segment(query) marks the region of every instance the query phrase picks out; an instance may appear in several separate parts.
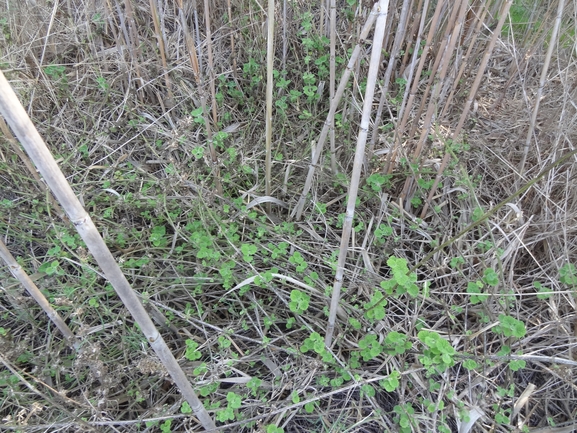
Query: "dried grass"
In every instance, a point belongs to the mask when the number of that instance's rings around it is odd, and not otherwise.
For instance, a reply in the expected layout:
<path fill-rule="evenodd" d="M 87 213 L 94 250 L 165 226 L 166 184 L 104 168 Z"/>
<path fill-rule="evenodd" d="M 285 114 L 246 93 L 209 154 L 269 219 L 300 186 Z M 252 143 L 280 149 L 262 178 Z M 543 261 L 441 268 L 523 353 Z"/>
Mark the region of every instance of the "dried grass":
<path fill-rule="evenodd" d="M 577 316 L 574 292 L 559 282 L 559 268 L 577 261 L 577 195 L 573 162 L 557 166 L 520 197 L 417 269 L 419 280 L 432 282 L 428 299 L 389 299 L 386 316 L 374 330 L 381 335 L 394 329 L 415 337 L 418 318 L 450 340 L 457 351 L 467 351 L 485 367 L 471 373 L 459 364 L 433 379 L 442 387 L 433 393 L 415 350 L 398 357 L 385 356 L 363 364 L 362 379 L 334 387 L 319 385 L 320 376 L 336 377 L 314 355 L 297 353 L 300 345 L 312 330 L 326 330 L 327 289 L 332 285 L 331 253 L 339 248 L 340 228 L 334 223 L 345 207 L 346 184 L 320 169 L 311 186 L 312 201 L 306 222 L 294 223 L 294 232 L 277 230 L 288 217 L 283 209 L 255 223 L 234 199 L 247 205 L 263 190 L 263 115 L 264 85 L 249 89 L 241 67 L 264 48 L 264 12 L 255 3 L 231 4 L 232 23 L 225 22 L 229 6 L 215 6 L 211 14 L 214 78 L 224 77 L 243 92 L 243 99 L 226 98 L 218 115 L 231 114 L 217 129 L 240 124 L 227 143 L 239 152 L 235 166 L 219 166 L 226 194 L 223 198 L 212 191 L 211 158 L 195 158 L 193 149 L 204 144 L 203 126 L 195 124 L 189 113 L 202 104 L 176 4 L 157 1 L 168 66 L 164 67 L 149 2 L 134 1 L 131 19 L 122 1 L 63 2 L 56 11 L 42 2 L 10 2 L 0 6 L 8 31 L 1 34 L 2 67 L 81 198 L 121 261 L 150 256 L 145 268 L 126 268 L 127 277 L 137 285 L 172 351 L 190 376 L 198 364 L 183 358 L 185 338 L 197 341 L 208 365 L 207 372 L 193 378 L 197 388 L 217 380 L 221 386 L 210 398 L 226 405 L 226 392 L 240 389 L 251 376 L 262 379 L 267 401 L 246 398 L 241 409 L 246 419 L 226 425 L 226 431 L 253 431 L 275 422 L 288 432 L 311 431 L 375 432 L 395 430 L 393 406 L 409 402 L 419 409 L 419 430 L 436 431 L 440 415 L 426 412 L 420 397 L 445 402 L 456 414 L 445 422 L 455 431 L 458 406 L 484 412 L 470 431 L 506 431 L 494 422 L 495 406 L 519 409 L 514 422 L 536 431 L 548 427 L 548 416 L 560 427 L 576 419 Z M 163 422 L 171 418 L 173 431 L 198 431 L 194 420 L 180 413 L 181 398 L 148 347 L 144 346 L 123 305 L 107 291 L 104 279 L 94 272 L 89 286 L 82 277 L 84 268 L 97 266 L 83 248 L 68 249 L 64 276 L 32 275 L 40 289 L 75 287 L 53 300 L 67 315 L 68 324 L 87 342 L 82 356 L 75 359 L 44 316 L 0 268 L 2 286 L 25 310 L 18 311 L 0 295 L 1 326 L 10 328 L 11 339 L 0 336 L 3 371 L 15 370 L 21 379 L 18 392 L 0 403 L 0 413 L 8 428 L 30 431 L 142 431 L 144 420 Z M 359 205 L 356 218 L 373 229 L 390 216 L 395 236 L 385 245 L 377 247 L 369 230 L 352 235 L 345 277 L 346 292 L 340 304 L 348 315 L 364 321 L 353 305 L 368 301 L 375 286 L 390 274 L 385 260 L 391 253 L 415 265 L 432 251 L 431 240 L 441 244 L 468 226 L 478 205 L 487 210 L 515 192 L 518 168 L 544 53 L 536 40 L 534 47 L 522 47 L 504 39 L 493 53 L 463 134 L 470 147 L 447 174 L 431 205 L 440 207 L 423 222 L 416 220 L 417 210 L 397 201 L 409 172 L 396 165 L 392 189 Z M 260 248 L 252 265 L 243 260 L 237 244 L 214 230 L 214 249 L 235 262 L 236 283 L 269 269 L 264 252 L 283 241 L 302 255 L 319 277 L 309 310 L 288 329 L 290 291 L 297 285 L 280 279 L 247 292 L 225 289 L 218 279 L 218 268 L 205 268 L 192 251 L 173 252 L 187 241 L 185 217 L 172 221 L 174 243 L 156 251 L 146 241 L 152 225 L 139 211 L 162 215 L 175 203 L 187 214 L 223 229 L 238 223 L 240 242 L 256 242 Z M 10 250 L 33 273 L 49 258 L 48 251 L 66 229 L 46 200 L 46 193 L 13 155 L 5 133 L 0 145 L 0 198 L 16 204 L 2 213 L 0 229 Z M 560 49 L 540 107 L 534 143 L 527 160 L 524 176 L 529 181 L 559 157 L 573 150 L 577 137 L 575 56 Z M 302 120 L 290 113 L 283 124 L 276 124 L 272 153 L 283 152 L 283 160 L 273 162 L 273 195 L 295 207 L 310 160 L 310 141 L 316 139 L 322 121 Z M 444 151 L 442 141 L 457 124 L 473 72 L 466 73 L 434 141 L 423 148 L 423 163 L 437 169 Z M 288 9 L 286 28 L 289 48 L 287 71 L 300 71 L 299 13 L 314 6 L 301 1 Z M 502 276 L 485 307 L 469 304 L 466 283 L 480 279 L 489 266 Z M 526 323 L 526 337 L 509 342 L 489 330 L 503 310 L 502 300 L 511 315 Z M 344 362 L 371 328 L 365 321 L 363 331 L 348 330 L 337 335 L 337 358 Z M 390 394 L 379 388 L 374 398 L 360 393 L 360 385 L 374 383 L 396 369 L 402 372 L 400 388 Z M 343 19 L 337 23 L 337 52 L 354 44 L 354 25 Z M 496 353 L 508 343 L 527 366 L 513 373 Z M 206 53 L 202 23 L 196 25 L 191 2 L 183 2 L 188 29 L 200 29 L 200 43 L 192 33 L 198 51 Z M 142 233 L 142 242 L 123 247 L 109 234 L 134 229 Z M 353 158 L 344 133 L 337 154 L 340 167 L 348 174 Z M 278 274 L 299 279 L 291 263 L 274 261 Z M 410 158 L 414 136 L 400 136 L 399 153 Z M 354 100 L 350 94 L 341 115 L 358 123 Z M 535 281 L 555 292 L 546 300 L 536 298 Z M 389 143 L 377 139 L 374 154 L 386 159 Z M 323 121 L 329 105 L 324 94 L 314 115 Z M 64 66 L 60 81 L 45 72 L 48 65 Z M 139 210 L 116 195 L 131 194 L 143 207 Z M 457 270 L 448 266 L 452 257 L 463 257 L 466 263 Z M 301 409 L 311 400 L 319 406 L 311 416 Z M 87 293 L 100 300 L 101 312 L 88 304 Z M 516 385 L 513 397 L 500 395 L 500 388 Z M 356 87 L 367 70 L 364 64 L 355 71 Z M 222 227 L 217 225 L 225 205 L 231 208 Z M 43 365 L 16 360 L 28 356 L 45 361 Z M 163 195 L 167 203 L 145 204 L 157 195 Z M 199 71 L 207 71 L 207 58 L 199 55 Z M 477 185 L 473 190 L 464 184 L 463 172 Z M 314 211 L 314 204 L 328 204 L 326 214 Z M 367 9 L 359 9 L 358 23 L 364 23 Z M 424 122 L 410 111 L 410 120 L 421 126 Z M 224 349 L 218 339 L 223 336 L 232 344 Z M 341 317 L 336 322 L 341 331 L 348 325 Z M 291 401 L 293 391 L 299 392 L 300 402 Z M 115 212 L 106 217 L 104 202 Z M 275 39 L 282 40 L 282 29 L 276 29 Z M 533 389 L 523 404 L 522 392 Z M 245 426 L 248 420 L 258 421 L 254 428 Z M 478 247 L 489 240 L 492 248 Z"/>

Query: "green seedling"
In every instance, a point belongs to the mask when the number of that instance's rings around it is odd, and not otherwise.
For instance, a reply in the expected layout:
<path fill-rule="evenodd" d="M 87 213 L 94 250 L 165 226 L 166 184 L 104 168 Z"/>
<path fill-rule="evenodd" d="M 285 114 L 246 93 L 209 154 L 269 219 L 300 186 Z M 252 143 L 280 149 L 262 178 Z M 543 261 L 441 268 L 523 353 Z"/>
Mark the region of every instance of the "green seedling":
<path fill-rule="evenodd" d="M 448 368 L 455 364 L 454 358 L 456 351 L 447 340 L 443 339 L 440 335 L 435 332 L 424 330 L 418 332 L 418 337 L 425 347 L 423 355 L 418 358 L 427 371 L 429 375 L 443 372 Z"/>
<path fill-rule="evenodd" d="M 570 286 L 577 286 L 577 269 L 572 263 L 568 263 L 559 269 L 560 281 L 561 283 L 566 284 Z"/>
<path fill-rule="evenodd" d="M 496 332 L 501 334 L 507 337 L 512 337 L 521 338 L 525 336 L 526 332 L 526 328 L 523 322 L 512 317 L 502 314 L 499 317 L 499 325 L 494 328 Z"/>
<path fill-rule="evenodd" d="M 181 406 L 181 413 L 187 415 L 192 413 L 192 408 L 191 408 L 189 403 L 185 401 Z"/>
<path fill-rule="evenodd" d="M 387 301 L 384 297 L 383 293 L 376 289 L 372 296 L 370 301 L 364 304 L 365 313 L 365 317 L 370 321 L 381 320 L 385 317 L 385 306 L 387 305 Z"/>
<path fill-rule="evenodd" d="M 470 303 L 474 305 L 484 301 L 487 299 L 488 294 L 483 294 L 482 289 L 484 286 L 481 281 L 476 281 L 474 282 L 468 282 L 467 287 L 467 292 L 470 296 Z"/>
<path fill-rule="evenodd" d="M 414 415 L 415 411 L 410 402 L 402 405 L 396 405 L 393 409 L 394 413 L 396 414 L 395 419 L 396 423 L 399 425 L 401 433 L 409 433 L 413 431 L 411 427 L 416 421 Z"/>
<path fill-rule="evenodd" d="M 149 239 L 152 244 L 156 247 L 165 247 L 168 243 L 168 239 L 164 236 L 166 236 L 166 227 L 163 225 L 159 226 L 155 226 L 152 230 Z"/>
<path fill-rule="evenodd" d="M 310 296 L 303 292 L 295 289 L 296 290 L 292 290 L 290 296 L 291 300 L 289 303 L 289 307 L 291 311 L 297 314 L 302 314 L 308 309 L 310 301 Z"/>
<path fill-rule="evenodd" d="M 537 289 L 537 298 L 541 300 L 546 300 L 550 298 L 555 293 L 551 289 L 544 286 L 540 283 L 540 282 L 537 281 L 533 282 L 533 287 Z"/>
<path fill-rule="evenodd" d="M 249 263 L 253 262 L 254 258 L 254 254 L 255 255 L 257 251 L 257 247 L 255 245 L 249 244 L 244 244 L 242 245 L 241 246 L 241 251 L 243 255 L 243 259 L 247 262 Z"/>
<path fill-rule="evenodd" d="M 391 331 L 385 338 L 384 346 L 384 350 L 387 354 L 394 355 L 400 355 L 404 353 L 412 347 L 412 343 L 408 339 L 407 335 L 395 331 Z"/>
<path fill-rule="evenodd" d="M 361 350 L 360 352 L 362 357 L 364 361 L 368 361 L 373 359 L 380 355 L 382 351 L 382 347 L 378 341 L 376 334 L 370 334 L 365 337 L 359 341 L 358 345 Z"/>
<path fill-rule="evenodd" d="M 185 358 L 191 361 L 193 361 L 201 358 L 202 354 L 201 353 L 198 349 L 198 343 L 188 338 L 185 342 L 186 345 Z"/>
<path fill-rule="evenodd" d="M 308 266 L 303 257 L 299 251 L 295 251 L 291 257 L 289 258 L 289 262 L 290 262 L 296 265 L 296 271 L 300 273 L 304 272 L 304 271 L 307 267 Z"/>
<path fill-rule="evenodd" d="M 392 295 L 394 290 L 396 289 L 395 296 L 399 296 L 407 292 L 412 297 L 416 297 L 419 292 L 419 287 L 415 284 L 417 280 L 417 276 L 415 272 L 410 273 L 405 259 L 392 256 L 387 261 L 387 263 L 391 269 L 393 275 L 390 280 L 382 281 L 380 284 L 381 286 L 387 294 Z"/>
<path fill-rule="evenodd" d="M 47 274 L 48 275 L 63 275 L 65 274 L 64 270 L 60 267 L 60 263 L 56 260 L 53 260 L 53 261 L 42 264 L 38 269 L 39 272 L 43 272 Z"/>
<path fill-rule="evenodd" d="M 401 375 L 399 371 L 394 370 L 384 379 L 383 379 L 379 382 L 380 386 L 384 388 L 387 392 L 392 392 L 396 390 L 399 386 L 400 384 L 400 379 Z"/>
<path fill-rule="evenodd" d="M 236 409 L 240 408 L 242 404 L 242 397 L 233 392 L 228 392 L 226 399 L 227 401 L 227 407 L 224 409 L 217 412 L 216 415 L 217 420 L 221 422 L 226 422 L 229 420 L 235 420 L 235 413 Z"/>
<path fill-rule="evenodd" d="M 499 279 L 498 275 L 493 269 L 489 268 L 488 268 L 484 270 L 483 281 L 487 284 L 493 287 L 496 287 L 499 283 Z"/>

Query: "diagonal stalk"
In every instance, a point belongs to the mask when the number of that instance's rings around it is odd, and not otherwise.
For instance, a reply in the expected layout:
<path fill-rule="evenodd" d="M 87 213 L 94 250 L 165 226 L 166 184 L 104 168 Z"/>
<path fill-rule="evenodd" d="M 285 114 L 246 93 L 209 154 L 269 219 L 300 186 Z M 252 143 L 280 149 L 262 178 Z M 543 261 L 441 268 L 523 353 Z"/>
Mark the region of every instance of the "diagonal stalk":
<path fill-rule="evenodd" d="M 61 332 L 69 344 L 76 350 L 78 349 L 80 345 L 73 333 L 58 313 L 50 304 L 46 298 L 34 283 L 28 274 L 23 269 L 12 255 L 2 240 L 0 238 L 0 256 L 8 266 L 13 276 L 20 281 L 22 285 L 34 299 Z"/>
<path fill-rule="evenodd" d="M 330 347 L 332 340 L 340 297 L 340 293 L 343 281 L 344 268 L 348 250 L 348 246 L 351 233 L 356 201 L 363 162 L 365 155 L 365 149 L 376 84 L 380 65 L 380 59 L 388 12 L 389 0 L 379 0 L 377 7 L 377 18 L 372 48 L 362 115 L 350 184 L 346 214 L 343 226 L 338 260 L 330 307 L 328 328 L 325 338 L 325 346 Z"/>
<path fill-rule="evenodd" d="M 214 422 L 196 395 L 190 383 L 141 303 L 137 295 L 129 284 L 93 222 L 79 201 L 40 135 L 34 126 L 2 72 L 0 70 L 0 111 L 43 177 L 46 183 L 62 206 L 81 237 L 121 299 L 136 321 L 149 342 L 205 429 L 216 428 Z"/>

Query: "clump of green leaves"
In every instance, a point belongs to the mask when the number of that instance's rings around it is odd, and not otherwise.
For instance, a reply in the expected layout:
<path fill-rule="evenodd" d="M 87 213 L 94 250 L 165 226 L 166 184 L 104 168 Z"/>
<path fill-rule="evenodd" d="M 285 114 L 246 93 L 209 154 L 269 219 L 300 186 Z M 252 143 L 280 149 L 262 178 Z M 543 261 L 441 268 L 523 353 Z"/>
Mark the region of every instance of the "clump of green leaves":
<path fill-rule="evenodd" d="M 502 314 L 499 317 L 499 325 L 495 327 L 495 331 L 507 337 L 512 337 L 521 338 L 525 336 L 526 332 L 526 328 L 523 322 L 512 317 Z"/>
<path fill-rule="evenodd" d="M 391 355 L 399 355 L 404 353 L 412 347 L 412 343 L 408 339 L 407 335 L 395 331 L 391 331 L 385 338 L 384 347 L 385 352 Z"/>
<path fill-rule="evenodd" d="M 321 356 L 324 362 L 332 362 L 332 357 L 325 347 L 323 338 L 320 334 L 316 332 L 312 332 L 308 338 L 306 338 L 300 348 L 301 353 L 306 353 L 312 350 Z"/>
<path fill-rule="evenodd" d="M 217 412 L 216 415 L 217 420 L 221 422 L 225 422 L 229 420 L 235 420 L 235 413 L 236 409 L 240 408 L 242 404 L 241 396 L 233 392 L 228 392 L 226 399 L 227 401 L 227 407 L 224 409 Z"/>
<path fill-rule="evenodd" d="M 364 304 L 365 313 L 365 317 L 371 321 L 382 320 L 385 316 L 385 306 L 387 305 L 387 301 L 384 297 L 383 293 L 376 289 L 372 296 L 370 301 Z"/>
<path fill-rule="evenodd" d="M 400 426 L 400 432 L 405 433 L 410 433 L 412 430 L 411 425 L 416 422 L 414 418 L 415 410 L 410 403 L 395 406 L 393 410 L 395 414 L 395 422 Z"/>
<path fill-rule="evenodd" d="M 392 256 L 387 260 L 387 265 L 391 268 L 392 274 L 392 279 L 383 281 L 380 284 L 387 294 L 392 295 L 394 290 L 397 296 L 407 293 L 412 297 L 416 297 L 419 292 L 419 287 L 415 284 L 417 280 L 417 276 L 415 272 L 410 273 L 405 259 Z"/>
<path fill-rule="evenodd" d="M 310 300 L 310 296 L 303 292 L 295 289 L 296 290 L 292 290 L 290 296 L 291 300 L 289 303 L 289 307 L 291 311 L 297 314 L 301 314 L 307 310 L 309 306 Z"/>
<path fill-rule="evenodd" d="M 185 340 L 186 348 L 185 355 L 186 359 L 193 361 L 199 359 L 202 355 L 200 351 L 198 349 L 198 343 L 190 339 Z"/>
<path fill-rule="evenodd" d="M 288 261 L 296 265 L 296 271 L 300 273 L 304 272 L 308 265 L 302 255 L 299 251 L 295 251 L 291 256 Z"/>
<path fill-rule="evenodd" d="M 385 379 L 383 379 L 378 383 L 388 392 L 392 392 L 398 388 L 400 384 L 400 380 L 401 374 L 397 370 L 393 370 Z"/>
<path fill-rule="evenodd" d="M 422 330 L 418 333 L 418 337 L 425 347 L 423 355 L 418 358 L 429 374 L 441 373 L 455 364 L 454 355 L 455 357 L 456 352 L 449 342 L 441 337 L 438 333 L 432 331 Z"/>
<path fill-rule="evenodd" d="M 559 269 L 560 281 L 561 283 L 566 284 L 570 286 L 577 286 L 577 269 L 572 263 L 568 263 Z"/>
<path fill-rule="evenodd" d="M 370 334 L 360 340 L 358 344 L 364 361 L 368 361 L 373 359 L 380 355 L 382 351 L 382 347 L 378 341 L 376 334 Z"/>

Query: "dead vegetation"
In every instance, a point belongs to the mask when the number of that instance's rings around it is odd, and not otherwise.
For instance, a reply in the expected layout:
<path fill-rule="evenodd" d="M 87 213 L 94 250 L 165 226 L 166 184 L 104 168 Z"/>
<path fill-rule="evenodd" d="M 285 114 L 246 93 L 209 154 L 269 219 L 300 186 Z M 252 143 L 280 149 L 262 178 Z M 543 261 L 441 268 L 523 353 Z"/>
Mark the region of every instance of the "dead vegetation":
<path fill-rule="evenodd" d="M 391 1 L 367 138 L 367 150 L 350 219 L 351 233 L 344 267 L 338 264 L 358 134 L 369 71 L 373 32 L 358 40 L 373 5 L 349 1 L 276 3 L 276 16 L 270 195 L 265 194 L 266 4 L 243 0 L 215 5 L 198 1 L 3 1 L 0 65 L 47 145 L 213 419 L 222 431 L 274 431 L 273 424 L 287 432 L 488 431 L 572 432 L 577 415 L 576 194 L 573 153 L 576 136 L 576 86 L 573 5 L 564 6 L 559 33 L 551 42 L 558 4 L 493 1 L 415 2 Z M 168 374 L 76 232 L 63 215 L 5 125 L 0 125 L 0 233 L 9 250 L 74 332 L 81 349 L 73 349 L 5 267 L 0 268 L 0 413 L 4 429 L 16 431 L 204 431 Z M 332 289 L 339 266 L 343 274 L 334 337 L 324 349 Z M 331 100 L 357 43 L 359 51 L 334 119 L 327 118 Z M 390 257 L 406 261 L 419 291 L 403 284 Z M 549 45 L 555 44 L 543 89 L 538 91 Z M 330 66 L 330 27 L 334 26 L 336 63 Z M 325 124 L 327 144 L 320 153 L 313 151 Z M 453 349 L 437 344 L 421 331 L 435 333 Z M 512 6 L 499 32 L 499 10 Z M 522 165 L 527 133 L 532 129 L 530 149 Z M 383 318 L 379 314 L 378 292 L 386 299 Z M 542 95 L 534 125 L 531 120 L 538 94 Z M 329 21 L 332 4 L 338 20 Z"/>

